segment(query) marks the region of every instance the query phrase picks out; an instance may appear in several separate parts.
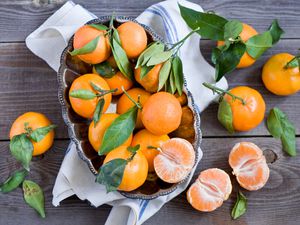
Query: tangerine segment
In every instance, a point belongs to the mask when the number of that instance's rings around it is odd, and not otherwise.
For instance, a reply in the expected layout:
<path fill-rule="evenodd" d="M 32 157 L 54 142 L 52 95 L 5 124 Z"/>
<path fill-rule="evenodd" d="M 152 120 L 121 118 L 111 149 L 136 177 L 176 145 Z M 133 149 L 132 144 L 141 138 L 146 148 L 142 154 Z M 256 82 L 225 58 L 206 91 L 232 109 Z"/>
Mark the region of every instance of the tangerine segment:
<path fill-rule="evenodd" d="M 212 168 L 202 171 L 197 179 L 191 186 L 187 192 L 187 199 L 190 204 L 196 209 L 200 211 L 207 212 L 213 211 L 222 205 L 224 200 L 227 200 L 232 190 L 232 186 L 229 175 L 221 169 Z"/>
<path fill-rule="evenodd" d="M 132 191 L 136 189 L 142 185 L 146 180 L 148 172 L 148 165 L 147 160 L 143 154 L 138 150 L 136 154 L 133 159 L 129 162 L 127 164 L 125 168 L 122 180 L 120 185 L 117 190 L 126 191 Z M 119 146 L 119 147 L 115 149 L 108 153 L 106 157 L 105 156 L 104 164 L 114 159 L 120 158 L 122 159 L 126 159 L 130 158 L 132 154 L 131 152 L 127 150 L 127 146 Z"/>
<path fill-rule="evenodd" d="M 186 178 L 191 171 L 194 165 L 195 161 L 195 152 L 193 146 L 189 142 L 184 139 L 180 138 L 172 138 L 162 144 L 160 149 L 161 151 L 154 159 L 154 168 L 156 173 L 160 179 L 168 183 L 177 183 L 181 181 Z"/>
<path fill-rule="evenodd" d="M 140 150 L 144 155 L 147 159 L 148 162 L 149 172 L 153 172 L 154 171 L 154 167 L 153 163 L 154 159 L 159 153 L 158 149 L 149 148 L 149 146 L 160 148 L 163 143 L 168 140 L 169 140 L 169 136 L 167 135 L 162 135 L 158 136 L 153 134 L 147 130 L 143 129 L 136 133 L 133 138 L 131 145 L 132 146 L 140 145 Z"/>
<path fill-rule="evenodd" d="M 261 149 L 253 143 L 247 142 L 242 142 L 236 144 L 231 151 L 229 157 L 229 164 L 233 170 L 233 174 L 237 177 L 237 180 L 241 186 L 250 191 L 257 190 L 263 187 L 266 183 L 269 177 L 270 172 L 265 158 Z"/>
<path fill-rule="evenodd" d="M 89 141 L 92 146 L 94 149 L 94 150 L 98 152 L 101 146 L 103 137 L 106 130 L 111 124 L 119 115 L 118 114 L 110 113 L 106 113 L 108 114 L 103 114 L 98 122 L 95 127 L 93 120 L 91 123 L 89 127 L 88 135 Z M 122 145 L 126 146 L 130 146 L 130 144 L 132 140 L 132 133 L 130 136 Z"/>
<path fill-rule="evenodd" d="M 13 136 L 21 134 L 26 132 L 25 127 L 25 123 L 28 123 L 28 127 L 32 128 L 32 130 L 43 127 L 51 125 L 51 123 L 49 119 L 43 114 L 35 112 L 27 112 L 18 117 L 13 123 L 10 130 L 10 134 L 9 135 L 12 140 Z M 54 130 L 52 130 L 47 134 L 46 134 L 44 138 L 40 141 L 39 142 L 31 141 L 33 145 L 33 151 L 32 155 L 35 156 L 40 155 L 47 151 L 52 146 L 54 138 Z"/>
<path fill-rule="evenodd" d="M 101 77 L 95 74 L 87 74 L 80 76 L 74 80 L 72 84 L 69 93 L 69 95 L 72 91 L 77 90 L 82 90 L 80 89 L 91 91 L 95 93 L 96 94 L 97 92 L 92 88 L 91 83 L 91 82 L 100 88 L 104 90 L 110 90 L 109 86 L 105 80 Z M 98 100 L 96 97 L 92 99 L 88 100 L 80 99 L 81 98 L 76 98 L 69 96 L 71 97 L 69 97 L 72 108 L 77 114 L 85 118 L 92 118 L 98 102 Z M 105 102 L 103 109 L 103 113 L 107 110 L 111 102 L 112 97 L 110 93 L 105 95 L 100 98 L 104 98 Z"/>
<path fill-rule="evenodd" d="M 119 71 L 112 77 L 110 78 L 104 78 L 105 80 L 108 84 L 111 90 L 112 89 L 117 89 L 117 91 L 112 94 L 114 95 L 119 95 L 123 93 L 122 87 L 126 90 L 130 89 L 133 85 L 133 82 L 127 78 Z"/>

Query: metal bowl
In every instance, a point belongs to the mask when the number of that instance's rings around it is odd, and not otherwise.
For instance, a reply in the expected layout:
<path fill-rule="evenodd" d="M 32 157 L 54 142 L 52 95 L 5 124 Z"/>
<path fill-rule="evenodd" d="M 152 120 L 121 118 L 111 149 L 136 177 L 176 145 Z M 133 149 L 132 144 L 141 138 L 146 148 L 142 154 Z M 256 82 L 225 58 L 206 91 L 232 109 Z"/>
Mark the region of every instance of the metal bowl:
<path fill-rule="evenodd" d="M 93 174 L 97 175 L 99 169 L 103 162 L 104 158 L 103 156 L 99 156 L 93 149 L 88 139 L 88 128 L 91 121 L 81 117 L 75 113 L 71 107 L 68 96 L 70 87 L 74 79 L 83 74 L 89 73 L 93 72 L 91 66 L 81 61 L 76 57 L 72 57 L 68 52 L 73 50 L 73 36 L 69 41 L 67 46 L 62 53 L 60 67 L 57 75 L 59 87 L 58 91 L 58 95 L 62 110 L 62 115 L 65 122 L 68 127 L 69 138 L 75 143 L 78 154 L 82 160 L 86 162 L 90 170 Z M 148 199 L 153 199 L 160 196 L 166 195 L 174 191 L 180 183 L 172 184 L 164 182 L 155 176 L 149 174 L 146 182 L 139 188 L 133 191 L 129 192 L 120 191 L 121 194 L 129 198 Z M 198 157 L 198 151 L 202 137 L 200 129 L 200 117 L 195 106 L 192 94 L 187 89 L 186 82 L 184 85 L 184 92 L 187 98 L 186 107 L 192 116 L 192 124 L 190 125 L 188 134 L 183 133 L 186 127 L 180 127 L 174 132 L 170 134 L 171 137 L 178 136 L 189 140 L 193 145 L 196 152 L 196 156 Z M 148 38 L 148 42 L 159 41 L 164 42 L 161 37 L 154 32 L 151 28 L 141 24 L 146 31 Z M 105 16 L 90 21 L 86 24 L 97 23 L 108 25 L 111 17 L 109 16 Z M 114 24 L 116 28 L 122 23 L 129 21 L 133 21 L 139 23 L 132 18 L 128 17 L 116 17 Z M 115 112 L 117 98 L 114 96 L 112 103 L 107 112 Z M 184 182 L 184 180 L 179 183 Z"/>

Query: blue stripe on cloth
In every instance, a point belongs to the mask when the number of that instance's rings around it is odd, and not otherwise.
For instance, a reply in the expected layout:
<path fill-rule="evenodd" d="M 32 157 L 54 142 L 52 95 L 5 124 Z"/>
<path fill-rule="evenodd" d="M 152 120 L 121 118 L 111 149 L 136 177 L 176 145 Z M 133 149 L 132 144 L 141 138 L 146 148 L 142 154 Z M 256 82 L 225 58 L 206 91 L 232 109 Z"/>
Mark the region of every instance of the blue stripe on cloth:
<path fill-rule="evenodd" d="M 143 204 L 139 206 L 141 207 L 139 214 L 138 220 L 140 220 L 141 219 L 148 204 L 150 200 L 143 200 L 142 203 Z"/>
<path fill-rule="evenodd" d="M 66 151 L 65 154 L 66 155 L 70 152 L 71 148 L 70 145 L 71 147 L 71 142 L 70 142 Z"/>

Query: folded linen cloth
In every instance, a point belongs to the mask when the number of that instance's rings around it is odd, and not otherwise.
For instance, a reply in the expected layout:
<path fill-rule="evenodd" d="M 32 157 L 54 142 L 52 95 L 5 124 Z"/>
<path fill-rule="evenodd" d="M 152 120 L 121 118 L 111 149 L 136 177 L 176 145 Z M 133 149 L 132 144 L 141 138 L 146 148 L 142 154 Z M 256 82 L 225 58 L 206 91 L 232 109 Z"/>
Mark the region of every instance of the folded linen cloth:
<path fill-rule="evenodd" d="M 105 225 L 123 225 L 141 224 L 153 215 L 166 203 L 185 190 L 189 183 L 191 178 L 182 184 L 173 192 L 168 195 L 159 197 L 153 200 L 128 199 L 116 192 L 112 192 L 107 194 L 104 186 L 99 184 L 95 183 L 95 177 L 89 170 L 85 162 L 80 159 L 77 153 L 75 144 L 71 142 L 67 150 L 55 183 L 53 190 L 53 205 L 58 206 L 61 201 L 75 194 L 82 200 L 88 200 L 93 206 L 97 207 L 103 204 L 108 204 L 113 206 Z M 88 21 L 97 17 L 80 6 L 69 1 L 51 16 L 36 30 L 26 38 L 26 46 L 35 54 L 46 61 L 55 71 L 58 71 L 61 53 L 67 45 L 69 39 L 77 29 Z M 193 94 L 196 104 L 200 112 L 208 106 L 215 98 L 212 92 L 201 86 L 202 82 L 214 82 L 214 76 L 215 72 L 214 68 L 207 63 L 201 54 L 199 47 L 200 38 L 198 34 L 193 34 L 185 43 L 181 48 L 179 53 L 183 62 L 185 78 L 187 83 L 188 88 Z M 177 3 L 198 11 L 203 11 L 199 5 L 183 0 L 168 0 L 151 6 L 144 11 L 141 15 L 137 17 L 137 21 L 150 27 L 157 33 L 163 37 L 168 43 L 174 43 L 180 40 L 191 31 L 181 17 Z M 226 89 L 228 85 L 224 77 L 216 86 Z M 198 159 L 200 160 L 202 156 L 202 152 L 200 148 Z M 192 172 L 194 174 L 195 166 Z"/>

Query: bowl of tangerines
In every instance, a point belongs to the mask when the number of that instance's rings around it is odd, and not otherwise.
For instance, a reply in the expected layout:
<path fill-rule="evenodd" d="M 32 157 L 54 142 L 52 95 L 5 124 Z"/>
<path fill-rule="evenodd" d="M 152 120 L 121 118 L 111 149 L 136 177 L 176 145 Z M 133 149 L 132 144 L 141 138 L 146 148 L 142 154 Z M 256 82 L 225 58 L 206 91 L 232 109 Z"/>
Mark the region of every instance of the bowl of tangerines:
<path fill-rule="evenodd" d="M 130 18 L 113 16 L 100 18 L 89 22 L 77 30 L 61 56 L 61 65 L 58 73 L 59 89 L 59 97 L 63 113 L 63 117 L 69 129 L 69 136 L 75 143 L 79 155 L 87 164 L 91 171 L 95 176 L 95 181 L 105 186 L 107 191 L 118 191 L 126 197 L 150 199 L 167 194 L 175 190 L 178 185 L 188 178 L 197 161 L 198 151 L 201 139 L 200 124 L 200 119 L 193 102 L 193 98 L 186 88 L 183 76 L 181 60 L 177 53 L 181 43 L 170 46 L 164 43 L 162 39 L 149 28 Z"/>

